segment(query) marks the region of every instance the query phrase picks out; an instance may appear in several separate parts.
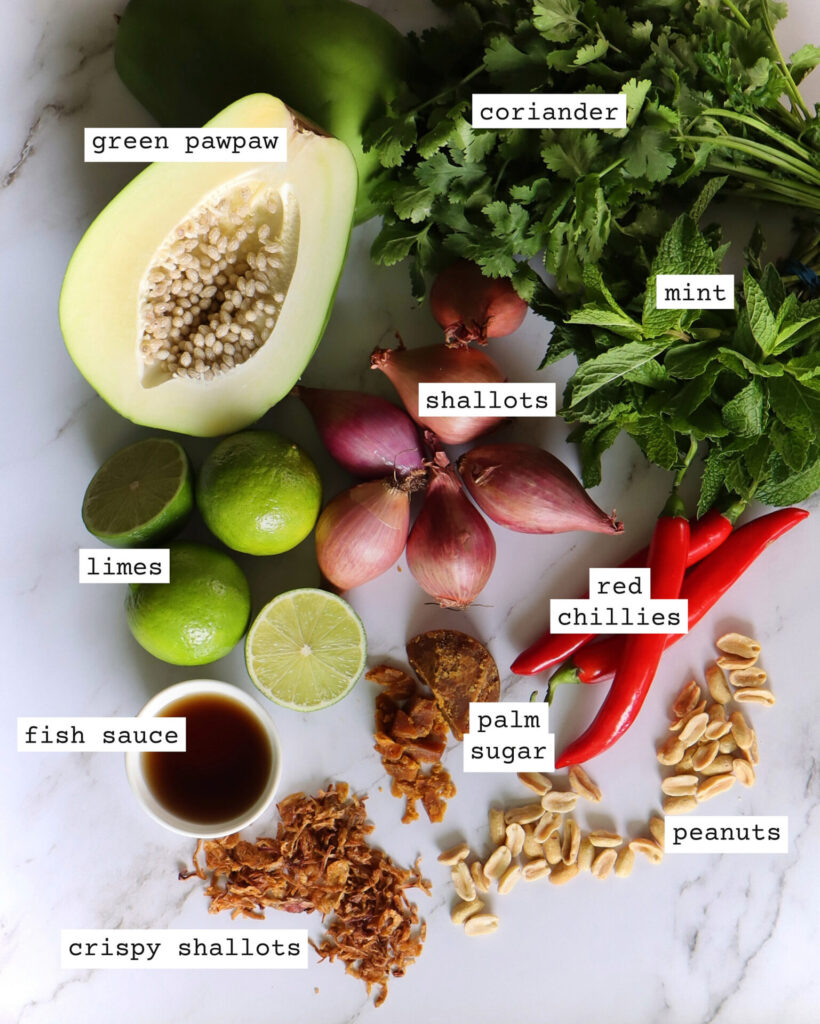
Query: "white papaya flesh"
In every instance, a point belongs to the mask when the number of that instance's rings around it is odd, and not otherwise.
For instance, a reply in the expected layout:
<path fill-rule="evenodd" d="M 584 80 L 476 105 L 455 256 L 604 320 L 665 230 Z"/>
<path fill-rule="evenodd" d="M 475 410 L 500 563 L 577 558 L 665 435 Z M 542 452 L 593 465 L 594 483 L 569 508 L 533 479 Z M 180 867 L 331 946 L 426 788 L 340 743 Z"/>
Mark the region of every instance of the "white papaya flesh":
<path fill-rule="evenodd" d="M 272 95 L 256 94 L 237 101 L 208 123 L 216 128 L 285 128 L 287 136 L 286 163 L 157 163 L 144 170 L 104 209 L 80 241 L 67 270 L 60 299 L 60 321 L 68 352 L 87 380 L 112 407 L 134 422 L 181 433 L 210 436 L 237 431 L 255 421 L 291 389 L 316 349 L 326 325 L 347 250 L 356 198 L 357 170 L 347 146 L 307 124 Z"/>

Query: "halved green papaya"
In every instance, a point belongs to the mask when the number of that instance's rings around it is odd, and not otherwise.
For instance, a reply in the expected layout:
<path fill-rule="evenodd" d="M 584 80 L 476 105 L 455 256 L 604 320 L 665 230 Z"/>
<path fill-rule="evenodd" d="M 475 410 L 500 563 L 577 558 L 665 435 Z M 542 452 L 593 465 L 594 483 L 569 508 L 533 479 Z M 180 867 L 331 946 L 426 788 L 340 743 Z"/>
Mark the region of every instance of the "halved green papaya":
<path fill-rule="evenodd" d="M 258 91 L 270 92 L 350 146 L 361 180 L 355 220 L 360 223 L 375 213 L 369 198 L 369 182 L 380 166 L 376 154 L 362 151 L 362 131 L 367 122 L 381 113 L 407 77 L 409 53 L 406 41 L 396 28 L 375 12 L 345 0 L 130 0 L 121 19 L 116 40 L 115 61 L 120 78 L 137 99 L 164 125 L 181 126 L 199 125 L 238 97 Z"/>
<path fill-rule="evenodd" d="M 237 101 L 209 123 L 215 127 L 284 128 L 288 134 L 286 163 L 157 163 L 144 170 L 101 212 L 78 245 L 67 270 L 60 300 L 60 322 L 68 351 L 87 380 L 115 410 L 137 423 L 193 435 L 211 436 L 236 431 L 253 422 L 290 390 L 312 355 L 323 333 L 346 255 L 357 188 L 356 167 L 347 146 L 305 124 L 277 98 L 260 94 Z"/>

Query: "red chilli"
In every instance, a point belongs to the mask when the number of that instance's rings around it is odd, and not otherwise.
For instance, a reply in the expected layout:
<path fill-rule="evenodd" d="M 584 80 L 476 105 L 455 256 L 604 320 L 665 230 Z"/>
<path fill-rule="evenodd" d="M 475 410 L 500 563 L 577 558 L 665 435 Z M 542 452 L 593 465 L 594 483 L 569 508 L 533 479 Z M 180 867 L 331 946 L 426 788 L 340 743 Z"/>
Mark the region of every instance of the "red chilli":
<path fill-rule="evenodd" d="M 626 636 L 620 661 L 608 694 L 595 719 L 583 734 L 565 748 L 555 763 L 556 769 L 585 762 L 610 748 L 629 728 L 636 719 L 655 676 L 665 646 L 666 634 L 639 633 Z M 690 528 L 679 498 L 673 494 L 656 525 L 649 551 L 648 564 L 651 574 L 651 598 L 656 599 L 674 599 L 679 597 L 687 562 Z"/>
<path fill-rule="evenodd" d="M 762 516 L 736 529 L 723 544 L 688 573 L 681 588 L 680 597 L 688 600 L 689 618 L 688 625 L 690 631 L 749 568 L 769 545 L 808 517 L 808 511 L 798 508 L 785 508 Z M 623 636 L 610 636 L 579 651 L 549 681 L 549 696 L 551 700 L 557 685 L 570 682 L 595 683 L 604 681 L 616 672 L 625 642 Z M 673 644 L 685 633 L 666 636 L 666 646 Z"/>
<path fill-rule="evenodd" d="M 547 630 L 539 639 L 519 655 L 510 667 L 512 672 L 521 675 L 533 675 L 562 662 L 595 638 L 597 634 L 580 634 L 576 633 L 554 634 Z M 687 563 L 688 568 L 700 561 L 721 545 L 732 532 L 732 522 L 725 514 L 713 509 L 691 525 L 690 542 Z M 644 547 L 620 564 L 619 568 L 644 567 L 647 563 L 649 547 Z M 582 599 L 588 598 L 588 591 Z"/>

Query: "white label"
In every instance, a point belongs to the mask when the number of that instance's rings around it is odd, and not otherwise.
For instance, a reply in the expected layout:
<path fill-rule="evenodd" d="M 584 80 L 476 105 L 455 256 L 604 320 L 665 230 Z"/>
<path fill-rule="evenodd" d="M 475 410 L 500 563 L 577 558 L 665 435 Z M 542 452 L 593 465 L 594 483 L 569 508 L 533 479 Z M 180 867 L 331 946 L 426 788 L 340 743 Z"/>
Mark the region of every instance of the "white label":
<path fill-rule="evenodd" d="M 61 931 L 60 948 L 61 968 L 66 969 L 303 969 L 307 968 L 308 933 L 306 929 L 232 929 L 65 929 Z"/>
<path fill-rule="evenodd" d="M 746 853 L 759 854 L 788 853 L 788 816 L 753 816 L 735 815 L 713 816 L 681 815 L 664 818 L 665 829 L 664 844 L 666 853 Z"/>
<path fill-rule="evenodd" d="M 673 275 L 659 274 L 656 279 L 656 309 L 687 309 L 734 308 L 734 275 L 730 274 Z"/>
<path fill-rule="evenodd" d="M 170 583 L 170 553 L 168 548 L 155 549 L 143 548 L 129 549 L 91 548 L 79 548 L 79 583 Z"/>
<path fill-rule="evenodd" d="M 589 599 L 550 599 L 550 631 L 557 634 L 590 633 L 606 632 L 624 634 L 683 634 L 688 632 L 688 601 L 684 599 L 651 599 L 650 568 L 589 569 Z"/>
<path fill-rule="evenodd" d="M 469 416 L 476 418 L 507 416 L 531 417 L 556 415 L 556 383 L 442 383 L 419 383 L 419 415 L 447 417 Z"/>
<path fill-rule="evenodd" d="M 546 703 L 524 702 L 471 702 L 469 709 L 469 731 L 463 739 L 463 763 L 465 772 L 491 772 L 554 771 L 554 736 L 548 730 L 549 707 Z"/>
<path fill-rule="evenodd" d="M 95 752 L 160 751 L 185 752 L 187 719 L 183 717 L 145 718 L 113 717 L 17 717 L 17 751 L 60 752 L 74 751 Z"/>
<path fill-rule="evenodd" d="M 285 128 L 239 128 L 235 127 L 165 128 L 84 128 L 84 162 L 211 162 L 285 162 L 287 158 L 287 134 Z"/>
<path fill-rule="evenodd" d="M 530 128 L 534 129 L 555 128 L 581 128 L 622 129 L 627 127 L 627 106 L 625 93 L 607 94 L 589 93 L 577 94 L 526 93 L 522 94 L 473 94 L 471 126 L 475 128 Z"/>

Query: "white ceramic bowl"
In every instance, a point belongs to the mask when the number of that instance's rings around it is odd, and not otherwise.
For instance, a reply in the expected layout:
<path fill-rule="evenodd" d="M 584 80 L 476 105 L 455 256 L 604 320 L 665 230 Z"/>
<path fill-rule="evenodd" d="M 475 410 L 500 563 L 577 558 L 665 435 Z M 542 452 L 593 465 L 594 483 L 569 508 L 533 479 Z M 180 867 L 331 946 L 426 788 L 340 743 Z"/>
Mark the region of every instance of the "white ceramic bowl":
<path fill-rule="evenodd" d="M 156 717 L 169 705 L 183 698 L 211 694 L 217 694 L 235 701 L 251 712 L 265 731 L 271 748 L 271 769 L 264 789 L 257 801 L 241 815 L 229 820 L 203 825 L 177 816 L 158 801 L 146 782 L 142 764 L 142 752 L 130 751 L 126 754 L 126 773 L 132 789 L 141 805 L 154 820 L 168 829 L 179 834 L 200 838 L 215 838 L 224 836 L 246 827 L 259 818 L 271 804 L 277 788 L 281 771 L 281 748 L 274 724 L 266 710 L 252 697 L 236 686 L 213 680 L 191 680 L 172 685 L 152 697 L 138 714 L 140 718 Z"/>

